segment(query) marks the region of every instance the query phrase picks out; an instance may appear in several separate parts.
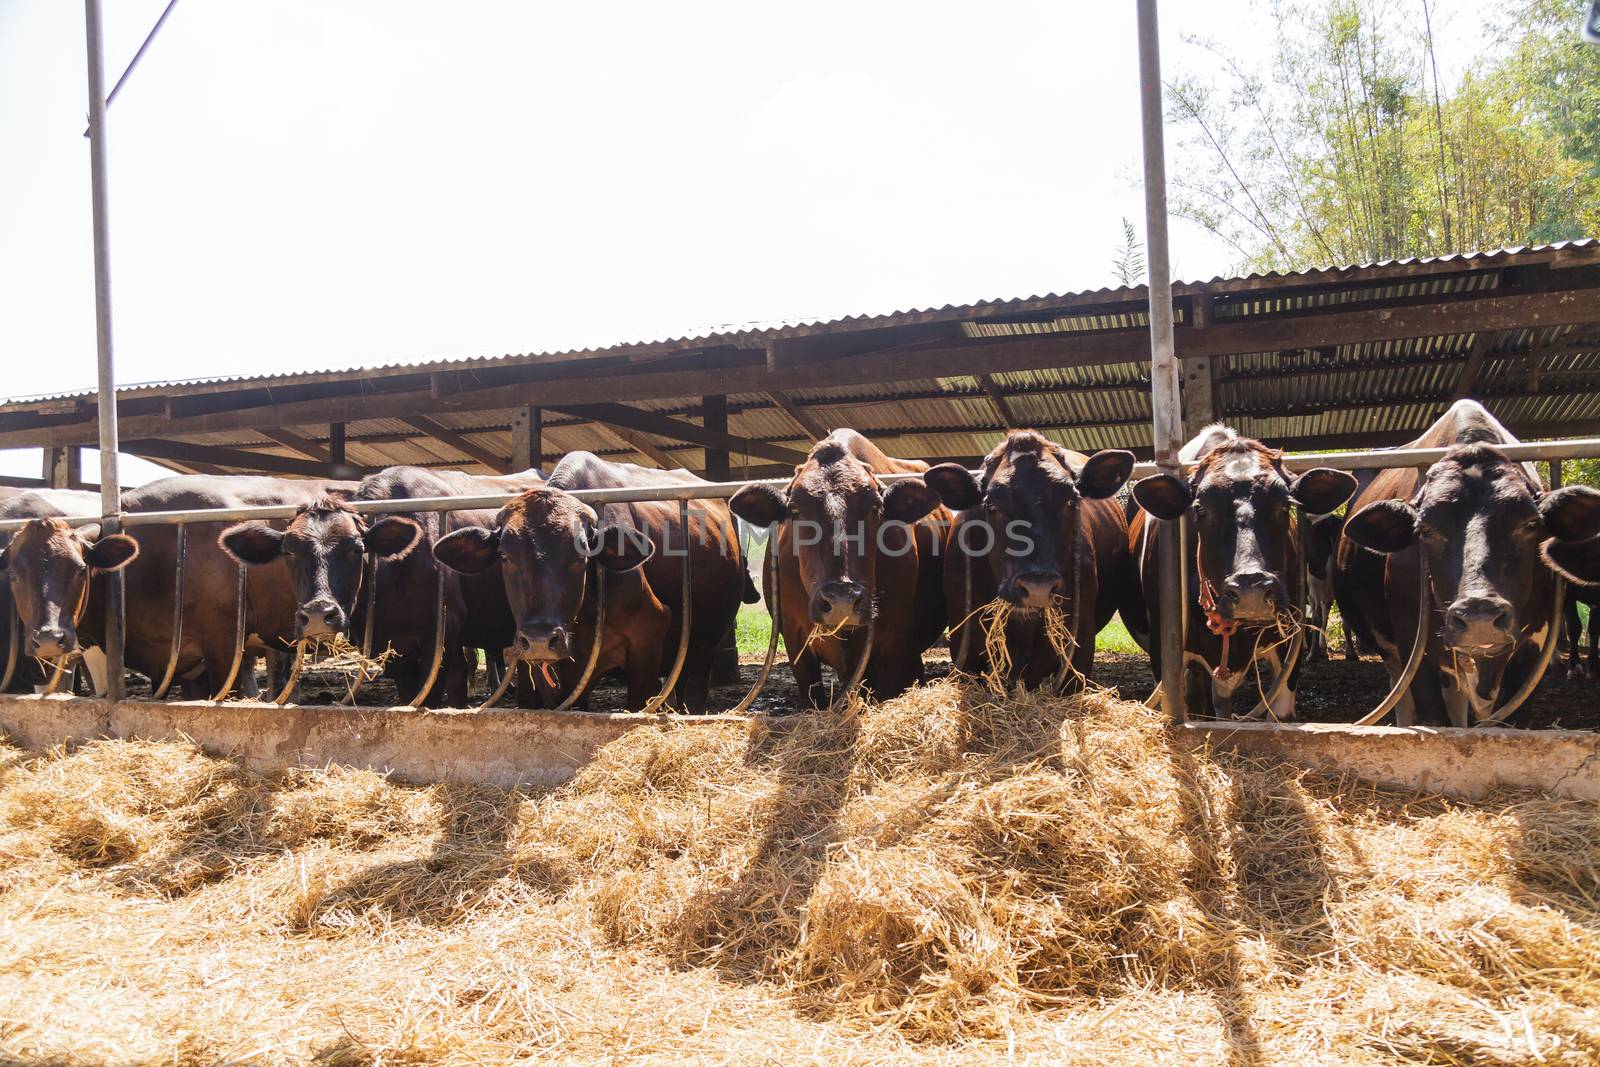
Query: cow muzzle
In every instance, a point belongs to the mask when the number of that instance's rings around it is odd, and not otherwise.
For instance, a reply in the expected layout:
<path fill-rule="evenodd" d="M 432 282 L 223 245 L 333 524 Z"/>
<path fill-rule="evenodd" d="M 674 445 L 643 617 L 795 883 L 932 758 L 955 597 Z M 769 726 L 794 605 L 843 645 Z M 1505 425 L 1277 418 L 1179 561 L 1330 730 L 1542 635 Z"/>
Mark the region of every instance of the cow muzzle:
<path fill-rule="evenodd" d="M 866 621 L 869 608 L 869 599 L 867 589 L 859 583 L 848 581 L 828 581 L 818 588 L 811 601 L 811 617 L 816 624 L 828 630 L 834 630 L 863 625 Z"/>
<path fill-rule="evenodd" d="M 76 651 L 77 645 L 76 635 L 58 627 L 40 627 L 31 631 L 28 637 L 27 646 L 28 654 L 43 660 L 52 661 Z"/>
<path fill-rule="evenodd" d="M 302 606 L 297 613 L 296 618 L 298 637 L 305 638 L 329 637 L 342 633 L 346 629 L 347 619 L 344 612 L 337 604 L 330 601 L 314 601 Z"/>
<path fill-rule="evenodd" d="M 559 624 L 535 623 L 520 627 L 513 646 L 513 654 L 517 659 L 528 662 L 553 662 L 567 659 L 571 654 L 571 639 L 567 629 Z"/>
<path fill-rule="evenodd" d="M 1009 598 L 1014 607 L 1027 612 L 1041 611 L 1049 607 L 1060 588 L 1062 577 L 1059 571 L 1039 569 L 1026 571 L 1018 575 L 1011 584 L 1011 594 Z"/>
<path fill-rule="evenodd" d="M 1501 596 L 1465 596 L 1452 603 L 1446 612 L 1444 631 L 1445 644 L 1454 651 L 1475 656 L 1492 655 L 1505 651 L 1513 645 L 1515 639 L 1514 612 L 1510 603 Z"/>
<path fill-rule="evenodd" d="M 1276 576 L 1267 571 L 1241 571 L 1229 575 L 1225 580 L 1218 606 L 1226 617 L 1240 622 L 1269 620 L 1276 615 L 1280 598 L 1280 584 Z"/>

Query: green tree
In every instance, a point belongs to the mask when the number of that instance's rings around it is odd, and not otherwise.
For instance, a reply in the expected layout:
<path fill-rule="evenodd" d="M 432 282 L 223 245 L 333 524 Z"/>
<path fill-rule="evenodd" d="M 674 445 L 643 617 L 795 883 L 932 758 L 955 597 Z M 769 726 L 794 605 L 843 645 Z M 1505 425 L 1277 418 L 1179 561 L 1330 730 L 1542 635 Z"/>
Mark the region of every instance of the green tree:
<path fill-rule="evenodd" d="M 1525 0 L 1501 31 L 1499 51 L 1475 61 L 1454 84 L 1441 84 L 1430 0 L 1310 0 L 1276 5 L 1276 59 L 1269 73 L 1249 70 L 1216 44 L 1192 39 L 1218 66 L 1212 75 L 1185 73 L 1168 86 L 1170 119 L 1179 129 L 1173 211 L 1206 227 L 1237 249 L 1242 265 L 1256 269 L 1299 268 L 1324 262 L 1354 263 L 1556 239 L 1600 230 L 1600 118 L 1591 95 L 1600 92 L 1600 61 L 1576 39 L 1577 11 L 1567 0 Z"/>

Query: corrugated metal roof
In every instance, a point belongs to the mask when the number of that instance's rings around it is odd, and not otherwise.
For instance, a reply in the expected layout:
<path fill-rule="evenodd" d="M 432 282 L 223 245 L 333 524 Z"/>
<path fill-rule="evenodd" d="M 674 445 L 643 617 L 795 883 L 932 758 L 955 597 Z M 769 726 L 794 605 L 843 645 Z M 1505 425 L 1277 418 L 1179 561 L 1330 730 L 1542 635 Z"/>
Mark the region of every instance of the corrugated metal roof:
<path fill-rule="evenodd" d="M 725 324 L 681 336 L 592 348 L 392 363 L 297 374 L 235 375 L 129 383 L 118 388 L 119 397 L 158 394 L 193 386 L 257 388 L 391 374 L 414 374 L 546 362 L 564 362 L 606 356 L 636 356 L 658 350 L 664 352 L 723 345 L 756 345 L 782 339 L 1039 311 L 1089 304 L 1107 304 L 1145 298 L 1145 286 L 1126 286 L 1002 299 L 987 299 L 968 304 L 819 319 L 784 320 Z M 1586 238 L 1549 244 L 1338 266 L 1319 266 L 1291 272 L 1266 272 L 1174 283 L 1175 297 L 1199 292 L 1230 293 L 1253 288 L 1332 283 L 1366 274 L 1405 269 L 1464 270 L 1600 247 L 1600 239 Z M 1218 316 L 1267 313 L 1351 300 L 1458 291 L 1493 281 L 1454 280 L 1398 282 L 1335 296 L 1312 293 L 1235 303 Z M 962 330 L 972 337 L 1016 336 L 1143 326 L 1147 317 L 1141 312 L 1096 315 L 1064 315 L 1037 323 L 965 323 Z M 6 405 L 91 397 L 92 388 L 7 399 Z"/>

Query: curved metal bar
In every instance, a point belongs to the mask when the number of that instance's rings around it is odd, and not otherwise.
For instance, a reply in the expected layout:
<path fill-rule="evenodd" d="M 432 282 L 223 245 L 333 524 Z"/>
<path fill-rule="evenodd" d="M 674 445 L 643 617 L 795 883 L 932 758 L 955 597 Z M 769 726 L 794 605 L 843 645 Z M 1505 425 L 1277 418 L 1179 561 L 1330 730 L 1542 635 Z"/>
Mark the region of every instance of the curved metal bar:
<path fill-rule="evenodd" d="M 236 635 L 234 655 L 228 674 L 220 688 L 211 698 L 214 703 L 225 700 L 235 683 L 242 663 L 246 638 L 247 599 L 247 587 L 248 575 L 246 565 L 241 563 L 238 568 L 236 623 Z"/>
<path fill-rule="evenodd" d="M 302 638 L 295 643 L 295 655 L 288 676 L 284 685 L 272 702 L 277 705 L 281 706 L 287 703 L 296 686 L 304 664 L 309 639 Z"/>
<path fill-rule="evenodd" d="M 174 594 L 175 600 L 171 644 L 168 660 L 161 680 L 151 695 L 151 700 L 164 700 L 174 680 L 181 649 L 184 587 L 185 581 L 187 528 L 186 524 L 178 524 L 176 531 Z"/>
<path fill-rule="evenodd" d="M 1069 652 L 1060 666 L 1052 683 L 1051 690 L 1057 697 L 1061 694 L 1068 678 L 1073 672 L 1073 660 L 1079 647 L 1079 631 L 1083 624 L 1082 599 L 1082 563 L 1083 545 L 1075 533 L 1073 548 L 1073 591 L 1071 605 L 1073 625 L 1069 628 L 1070 646 Z M 1078 518 L 1081 533 L 1081 509 Z"/>
<path fill-rule="evenodd" d="M 874 647 L 877 613 L 874 605 L 874 610 L 869 617 L 864 645 L 860 656 L 845 687 L 830 704 L 828 710 L 835 711 L 843 708 L 860 689 Z"/>
<path fill-rule="evenodd" d="M 1390 712 L 1400 701 L 1407 692 L 1419 669 L 1424 656 L 1431 608 L 1431 589 L 1429 584 L 1426 554 L 1418 549 L 1419 580 L 1418 597 L 1419 603 L 1417 624 L 1413 647 L 1400 677 L 1377 707 L 1351 725 L 1366 726 L 1375 724 Z"/>
<path fill-rule="evenodd" d="M 680 638 L 672 668 L 660 693 L 641 709 L 641 714 L 651 714 L 663 707 L 678 682 L 686 658 L 692 614 L 691 593 L 691 567 L 692 553 L 690 547 L 688 516 L 688 498 L 679 500 L 679 527 L 684 553 L 684 560 L 682 580 L 682 614 Z"/>
<path fill-rule="evenodd" d="M 22 639 L 20 617 L 13 602 L 12 610 L 8 614 L 8 646 L 3 676 L 0 676 L 0 692 L 8 691 L 14 677 L 19 660 L 19 647 Z"/>
<path fill-rule="evenodd" d="M 596 623 L 589 657 L 581 675 L 565 698 L 554 710 L 560 712 L 569 711 L 582 696 L 594 675 L 600 658 L 605 633 L 606 579 L 605 571 L 596 561 L 591 565 L 595 576 L 596 596 Z"/>
<path fill-rule="evenodd" d="M 963 551 L 960 556 L 965 561 L 964 572 L 963 616 L 959 624 L 962 633 L 956 658 L 952 662 L 953 670 L 964 671 L 969 653 L 975 624 L 973 620 L 974 607 L 973 602 L 973 572 L 976 562 Z M 959 538 L 953 538 L 956 548 L 960 549 Z"/>
<path fill-rule="evenodd" d="M 446 607 L 445 594 L 446 568 L 441 564 L 436 564 L 437 573 L 436 592 L 435 640 L 433 654 L 429 672 L 418 691 L 406 706 L 414 709 L 420 708 L 435 685 L 442 666 L 445 641 Z"/>
<path fill-rule="evenodd" d="M 46 685 L 45 690 L 45 695 L 53 695 L 57 693 L 64 678 L 71 676 L 66 669 L 68 664 L 75 664 L 81 653 L 74 652 L 59 656 L 54 662 L 53 673 Z"/>
<path fill-rule="evenodd" d="M 483 702 L 476 706 L 476 710 L 482 711 L 492 709 L 504 696 L 522 668 L 522 664 L 518 662 L 510 665 L 505 665 L 500 683 L 494 690 Z"/>
<path fill-rule="evenodd" d="M 1566 588 L 1566 579 L 1557 573 L 1554 591 L 1554 607 L 1538 661 L 1533 671 L 1514 695 L 1496 711 L 1474 723 L 1475 727 L 1486 727 L 1499 725 L 1519 708 L 1537 688 L 1554 657 L 1559 641 Z"/>
<path fill-rule="evenodd" d="M 341 703 L 355 704 L 358 693 L 366 681 L 366 664 L 371 661 L 371 657 L 374 634 L 377 580 L 379 561 L 374 555 L 367 563 L 365 577 L 367 601 L 362 643 L 360 651 L 361 663 L 357 672 L 349 683 L 347 696 Z"/>
<path fill-rule="evenodd" d="M 766 562 L 766 576 L 764 580 L 764 590 L 770 588 L 772 592 L 771 625 L 769 637 L 769 644 L 762 667 L 751 689 L 739 703 L 726 714 L 743 714 L 751 707 L 764 689 L 775 661 L 776 651 L 781 636 L 780 587 L 778 579 L 777 553 L 775 539 L 770 540 Z"/>

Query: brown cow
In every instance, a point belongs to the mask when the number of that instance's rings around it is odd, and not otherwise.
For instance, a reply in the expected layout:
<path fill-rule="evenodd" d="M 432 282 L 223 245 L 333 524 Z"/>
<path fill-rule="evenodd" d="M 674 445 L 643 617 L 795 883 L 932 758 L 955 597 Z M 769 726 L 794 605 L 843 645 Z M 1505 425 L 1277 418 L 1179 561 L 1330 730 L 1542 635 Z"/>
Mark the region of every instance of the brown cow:
<path fill-rule="evenodd" d="M 1497 447 L 1517 440 L 1476 400 L 1458 401 L 1408 448 L 1449 448 L 1449 452 L 1423 474 L 1410 467 L 1380 472 L 1352 506 L 1335 559 L 1335 592 L 1345 619 L 1378 647 L 1393 680 L 1399 676 L 1416 640 L 1420 557 L 1427 556 L 1430 601 L 1424 661 L 1395 715 L 1403 726 L 1417 720 L 1465 726 L 1490 714 L 1502 696 L 1518 689 L 1534 664 L 1554 611 L 1554 572 L 1588 585 L 1600 580 L 1600 491 L 1576 485 L 1548 493 L 1534 465 L 1514 463 Z"/>
<path fill-rule="evenodd" d="M 684 707 L 695 712 L 705 710 L 714 653 L 732 627 L 742 596 L 751 589 L 731 514 L 722 500 L 691 501 L 687 547 L 678 532 L 676 502 L 648 501 L 591 507 L 570 496 L 572 492 L 597 489 L 646 489 L 709 484 L 685 471 L 660 471 L 607 461 L 583 451 L 564 456 L 542 488 L 529 490 L 496 516 L 491 526 L 458 529 L 435 544 L 433 552 L 443 564 L 467 574 L 484 574 L 499 563 L 505 597 L 516 622 L 515 641 L 509 651 L 512 660 L 559 671 L 561 691 L 570 691 L 587 662 L 594 634 L 595 598 L 590 594 L 588 558 L 594 557 L 607 584 L 604 637 L 594 679 L 619 668 L 627 675 L 629 709 L 641 708 L 657 691 L 659 679 L 675 658 L 681 629 L 683 565 L 690 561 L 690 634 L 678 690 Z M 545 701 L 557 699 L 556 688 L 545 683 L 540 690 Z"/>
<path fill-rule="evenodd" d="M 890 458 L 857 431 L 840 428 L 814 446 L 784 492 L 762 484 L 745 485 L 729 502 L 735 513 L 753 525 L 776 528 L 768 549 L 777 553 L 780 624 L 791 667 L 803 699 L 819 709 L 829 702 L 820 671 L 824 662 L 843 680 L 859 663 L 870 617 L 876 616 L 873 642 L 864 677 L 865 685 L 879 700 L 895 696 L 923 677 L 921 654 L 942 634 L 945 619 L 939 534 L 952 515 L 922 480 L 897 481 L 884 490 L 880 474 L 926 474 L 928 463 Z"/>
<path fill-rule="evenodd" d="M 1063 664 L 1045 634 L 1041 609 L 1053 604 L 1064 605 L 1075 648 L 1068 689 L 1075 689 L 1093 673 L 1094 637 L 1118 609 L 1119 583 L 1132 580 L 1126 515 L 1112 498 L 1126 481 L 1135 460 L 1131 451 L 1103 450 L 1090 457 L 1063 448 L 1031 430 L 1014 431 L 984 459 L 981 480 L 957 463 L 935 465 L 923 478 L 957 514 L 945 537 L 944 590 L 953 660 L 967 647 L 967 661 L 954 663 L 955 668 L 978 674 L 988 668 L 984 637 L 974 611 L 998 596 L 1018 609 L 1007 626 L 1006 639 L 1015 678 L 1031 689 L 1054 678 Z"/>
<path fill-rule="evenodd" d="M 1173 521 L 1188 513 L 1190 532 L 1182 551 L 1194 563 L 1185 652 L 1185 664 L 1201 667 L 1212 683 L 1205 687 L 1195 671 L 1185 671 L 1187 706 L 1214 714 L 1224 710 L 1258 659 L 1276 672 L 1283 667 L 1276 634 L 1280 621 L 1301 601 L 1298 526 L 1291 505 L 1298 504 L 1311 515 L 1330 514 L 1355 491 L 1356 479 L 1346 472 L 1317 467 L 1294 478 L 1283 469 L 1279 453 L 1218 423 L 1205 429 L 1182 448 L 1180 460 L 1198 465 L 1186 481 L 1163 473 L 1138 481 L 1132 493 L 1143 511 L 1130 525 L 1131 546 L 1140 571 L 1143 608 L 1128 602 L 1123 614 L 1135 639 L 1149 651 L 1155 678 L 1161 678 L 1160 643 L 1151 636 L 1160 632 L 1159 543 L 1177 533 Z M 1270 711 L 1280 720 L 1294 717 L 1294 675 Z M 1153 525 L 1148 516 L 1168 521 Z"/>
<path fill-rule="evenodd" d="M 127 565 L 137 555 L 138 546 L 126 537 L 100 538 L 99 524 L 74 528 L 62 519 L 99 514 L 100 495 L 84 491 L 43 489 L 13 494 L 0 505 L 0 519 L 33 519 L 17 533 L 0 535 L 0 577 L 4 577 L 4 623 L 0 641 L 0 658 L 8 654 L 13 611 L 18 619 L 19 661 L 12 680 L 11 691 L 27 691 L 47 678 L 38 661 L 52 660 L 79 647 L 77 624 L 88 616 L 92 574 L 111 572 Z M 97 647 L 84 650 L 96 693 L 105 691 L 104 655 Z M 98 618 L 89 621 L 91 631 L 99 633 Z"/>
<path fill-rule="evenodd" d="M 239 567 L 216 543 L 222 523 L 193 523 L 186 534 L 183 627 L 176 677 L 190 680 L 207 695 L 221 687 L 234 660 Z M 171 651 L 177 540 L 176 528 L 169 525 L 136 526 L 123 536 L 138 544 L 137 558 L 125 570 L 126 603 L 125 658 L 129 668 L 153 679 L 162 677 Z M 23 588 L 13 579 L 17 599 L 36 598 L 40 613 L 59 620 L 71 613 L 81 615 L 81 632 L 66 633 L 58 648 L 64 652 L 104 643 L 104 583 L 91 578 L 84 612 L 74 612 L 89 574 L 82 550 L 97 529 L 71 538 L 41 538 L 34 542 L 37 552 L 24 563 L 19 555 L 13 564 L 33 575 Z M 122 493 L 123 512 L 192 510 L 305 503 L 334 490 L 354 488 L 352 483 L 249 476 L 175 476 Z M 250 569 L 245 593 L 247 649 L 252 656 L 284 650 L 293 636 L 297 606 L 286 565 Z M 256 692 L 253 667 L 248 664 L 237 683 L 247 696 Z M 71 572 L 71 581 L 50 583 L 42 576 Z"/>

